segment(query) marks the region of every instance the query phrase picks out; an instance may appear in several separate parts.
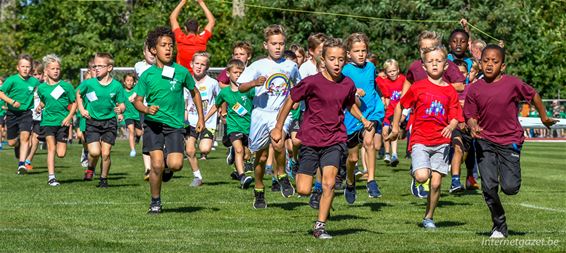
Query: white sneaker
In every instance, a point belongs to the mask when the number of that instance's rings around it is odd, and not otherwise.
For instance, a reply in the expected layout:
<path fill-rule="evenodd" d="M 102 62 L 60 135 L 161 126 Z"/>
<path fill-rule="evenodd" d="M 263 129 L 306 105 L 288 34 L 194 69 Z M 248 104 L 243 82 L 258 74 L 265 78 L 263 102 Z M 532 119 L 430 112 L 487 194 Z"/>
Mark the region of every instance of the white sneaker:
<path fill-rule="evenodd" d="M 61 184 L 55 179 L 57 178 L 53 178 L 49 180 L 48 183 L 50 186 L 58 186 Z"/>
<path fill-rule="evenodd" d="M 131 150 L 129 155 L 131 156 L 129 157 L 135 157 L 136 155 L 136 150 Z"/>
<path fill-rule="evenodd" d="M 504 234 L 497 230 L 494 230 L 491 235 L 490 238 L 491 239 L 503 239 L 507 237 Z"/>

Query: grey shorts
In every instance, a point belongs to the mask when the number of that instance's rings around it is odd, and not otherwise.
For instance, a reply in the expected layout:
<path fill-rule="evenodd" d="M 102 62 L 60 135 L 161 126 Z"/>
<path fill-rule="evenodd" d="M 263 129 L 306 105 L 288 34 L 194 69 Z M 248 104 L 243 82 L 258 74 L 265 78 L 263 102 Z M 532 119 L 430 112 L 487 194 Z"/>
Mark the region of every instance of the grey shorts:
<path fill-rule="evenodd" d="M 411 155 L 412 161 L 412 170 L 411 172 L 413 175 L 416 170 L 428 168 L 439 173 L 444 175 L 448 174 L 449 168 L 450 148 L 450 144 L 443 144 L 435 146 L 427 146 L 420 144 L 414 144 L 412 147 L 412 151 Z"/>

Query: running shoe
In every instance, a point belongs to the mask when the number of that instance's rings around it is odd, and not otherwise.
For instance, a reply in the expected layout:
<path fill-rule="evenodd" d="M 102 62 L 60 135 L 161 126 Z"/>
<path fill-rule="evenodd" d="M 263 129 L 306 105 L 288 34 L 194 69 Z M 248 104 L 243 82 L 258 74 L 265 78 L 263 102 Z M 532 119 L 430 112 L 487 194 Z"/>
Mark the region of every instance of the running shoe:
<path fill-rule="evenodd" d="M 391 164 L 390 162 L 391 167 L 395 167 L 399 164 L 399 160 L 397 156 L 396 155 L 392 155 L 391 160 Z"/>
<path fill-rule="evenodd" d="M 198 178 L 195 177 L 190 185 L 192 187 L 198 187 L 203 185 L 203 183 L 202 179 Z"/>
<path fill-rule="evenodd" d="M 83 180 L 86 181 L 92 181 L 94 176 L 94 171 L 92 170 L 87 170 L 89 169 L 85 170 L 85 172 Z"/>
<path fill-rule="evenodd" d="M 283 197 L 288 198 L 294 195 L 295 191 L 294 187 L 292 185 L 289 180 L 288 176 L 284 176 L 286 177 L 281 178 L 278 180 L 281 187 L 281 193 Z"/>
<path fill-rule="evenodd" d="M 253 181 L 253 178 L 250 176 L 245 176 L 243 177 L 242 177 L 240 181 L 241 187 L 241 189 L 248 189 Z"/>
<path fill-rule="evenodd" d="M 254 201 L 253 205 L 254 209 L 262 209 L 267 208 L 267 205 L 265 200 L 264 191 L 255 191 L 254 189 Z"/>
<path fill-rule="evenodd" d="M 424 218 L 422 222 L 423 227 L 426 229 L 436 229 L 436 226 L 433 220 L 428 218 Z"/>
<path fill-rule="evenodd" d="M 131 150 L 129 154 L 130 157 L 135 157 L 136 155 L 136 150 Z"/>
<path fill-rule="evenodd" d="M 314 209 L 319 209 L 321 196 L 322 196 L 322 191 L 320 190 L 313 190 L 310 197 L 309 202 L 309 206 Z"/>
<path fill-rule="evenodd" d="M 354 203 L 356 199 L 356 192 L 355 183 L 352 185 L 350 185 L 346 184 L 344 195 L 347 203 L 351 205 L 354 204 Z"/>
<path fill-rule="evenodd" d="M 174 174 L 174 172 L 167 168 L 162 172 L 162 182 L 169 182 L 172 178 Z"/>
<path fill-rule="evenodd" d="M 367 182 L 367 191 L 369 195 L 370 198 L 378 198 L 382 196 L 382 195 L 378 186 L 375 180 L 374 180 Z"/>
<path fill-rule="evenodd" d="M 48 180 L 48 184 L 51 186 L 58 186 L 61 184 L 55 179 L 57 178 L 53 178 Z"/>
<path fill-rule="evenodd" d="M 466 183 L 466 189 L 469 190 L 478 190 L 480 188 L 479 185 L 473 176 L 467 176 Z"/>

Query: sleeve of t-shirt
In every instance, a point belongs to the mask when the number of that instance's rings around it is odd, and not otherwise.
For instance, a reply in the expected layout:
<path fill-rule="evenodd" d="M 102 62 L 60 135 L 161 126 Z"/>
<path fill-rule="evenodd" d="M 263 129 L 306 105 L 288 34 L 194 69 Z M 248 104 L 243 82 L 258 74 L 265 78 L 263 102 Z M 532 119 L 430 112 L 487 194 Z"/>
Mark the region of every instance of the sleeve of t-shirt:
<path fill-rule="evenodd" d="M 384 84 L 384 80 L 380 77 L 377 77 L 375 80 L 377 87 L 381 93 L 382 97 L 389 98 L 391 95 L 387 86 L 387 85 Z"/>
<path fill-rule="evenodd" d="M 207 42 L 212 36 L 213 35 L 212 32 L 209 31 L 205 29 L 201 34 L 201 36 L 203 39 L 206 45 Z"/>
<path fill-rule="evenodd" d="M 246 94 L 248 98 L 253 99 L 255 96 L 255 89 L 250 89 Z"/>
<path fill-rule="evenodd" d="M 142 74 L 140 77 L 140 78 L 134 89 L 137 96 L 144 97 L 146 96 L 146 75 Z"/>
<path fill-rule="evenodd" d="M 257 64 L 258 66 L 258 62 L 254 62 L 254 63 L 247 67 L 246 67 L 244 71 L 238 79 L 238 83 L 246 83 L 255 80 L 259 77 L 260 73 L 256 69 Z"/>
<path fill-rule="evenodd" d="M 526 101 L 530 102 L 534 97 L 536 94 L 536 90 L 531 86 L 519 80 L 518 79 L 515 83 L 515 88 L 514 90 L 521 101 Z"/>
<path fill-rule="evenodd" d="M 401 98 L 399 103 L 400 103 L 403 108 L 413 108 L 415 104 L 416 100 L 415 90 L 415 86 L 411 86 L 406 93 Z"/>
<path fill-rule="evenodd" d="M 310 92 L 310 87 L 309 82 L 302 81 L 297 85 L 291 89 L 290 94 L 290 96 L 293 102 L 298 102 L 306 99 Z"/>
<path fill-rule="evenodd" d="M 39 86 L 37 90 L 37 95 L 41 102 L 45 102 L 45 100 L 43 94 L 43 89 L 39 89 Z"/>
<path fill-rule="evenodd" d="M 83 81 L 78 87 L 77 89 L 81 90 L 80 91 L 80 93 L 78 93 L 82 96 L 81 97 L 85 95 L 87 93 L 88 89 L 88 83 L 85 81 Z"/>
<path fill-rule="evenodd" d="M 116 99 L 116 103 L 124 103 L 126 101 L 126 97 L 124 89 L 120 84 L 117 89 Z"/>
<path fill-rule="evenodd" d="M 193 90 L 195 86 L 195 81 L 192 76 L 188 71 L 185 77 L 185 80 L 183 82 L 183 86 L 190 90 Z"/>
<path fill-rule="evenodd" d="M 292 74 L 292 79 L 293 79 L 295 84 L 299 83 L 302 79 L 302 77 L 297 66 L 295 64 L 295 68 L 294 66 Z"/>
<path fill-rule="evenodd" d="M 220 92 L 220 89 L 218 81 L 217 81 L 213 79 L 214 84 L 213 87 L 212 92 L 213 96 L 218 96 Z"/>
<path fill-rule="evenodd" d="M 69 84 L 65 84 L 65 86 L 64 88 L 68 95 L 69 101 L 72 103 L 76 101 L 76 97 L 73 87 Z"/>
<path fill-rule="evenodd" d="M 223 102 L 225 102 L 224 98 L 225 94 L 224 90 L 225 89 L 221 90 L 217 97 L 215 99 L 215 104 L 218 108 Z"/>
<path fill-rule="evenodd" d="M 450 61 L 448 61 L 448 67 L 446 71 L 445 75 L 448 80 L 448 82 L 453 83 L 465 83 L 466 78 L 459 70 L 457 66 L 457 65 Z"/>
<path fill-rule="evenodd" d="M 5 93 L 6 93 L 10 90 L 13 85 L 13 82 L 11 78 L 8 78 L 3 84 L 0 88 L 1 91 Z"/>
<path fill-rule="evenodd" d="M 464 120 L 461 107 L 458 99 L 458 95 L 456 91 L 452 90 L 450 95 L 449 108 L 448 117 L 448 121 L 455 119 L 459 122 L 464 122 Z"/>
<path fill-rule="evenodd" d="M 407 71 L 406 76 L 406 81 L 407 79 L 410 83 L 414 83 L 414 76 L 413 71 L 411 67 L 411 65 Z"/>
<path fill-rule="evenodd" d="M 465 120 L 472 118 L 476 118 L 477 119 L 478 110 L 478 106 L 474 94 L 475 96 L 475 91 L 474 86 L 471 86 L 466 95 L 466 96 L 464 104 L 463 112 Z"/>

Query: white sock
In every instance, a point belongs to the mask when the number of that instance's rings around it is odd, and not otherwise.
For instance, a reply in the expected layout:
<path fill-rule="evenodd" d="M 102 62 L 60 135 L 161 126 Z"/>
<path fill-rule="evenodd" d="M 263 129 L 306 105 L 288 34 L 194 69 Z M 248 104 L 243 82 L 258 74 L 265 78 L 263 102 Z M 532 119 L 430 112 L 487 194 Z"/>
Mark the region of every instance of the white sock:
<path fill-rule="evenodd" d="M 194 171 L 193 172 L 194 177 L 201 179 L 202 179 L 202 176 L 200 170 L 196 169 L 198 170 Z"/>
<path fill-rule="evenodd" d="M 48 180 L 55 179 L 55 175 L 53 174 L 49 174 L 48 176 Z"/>

